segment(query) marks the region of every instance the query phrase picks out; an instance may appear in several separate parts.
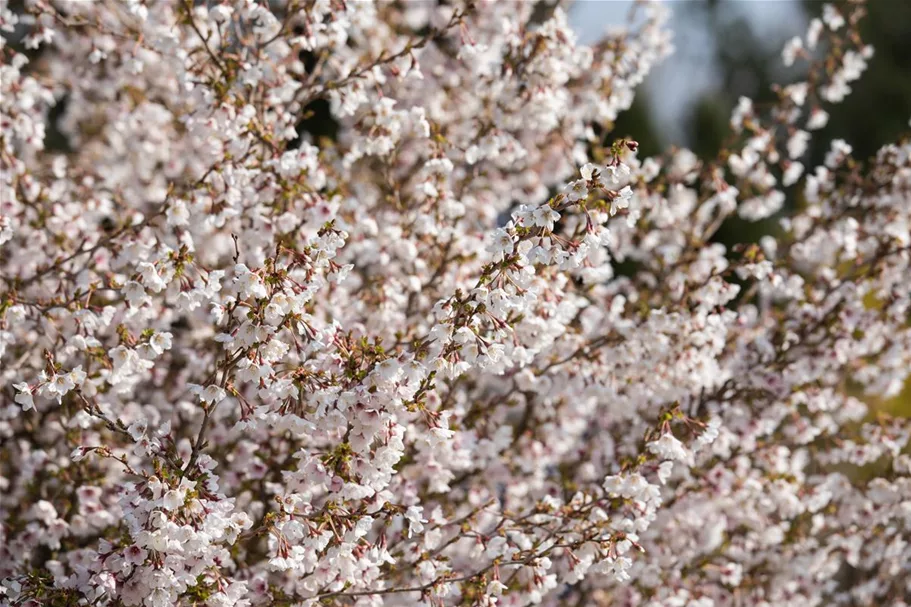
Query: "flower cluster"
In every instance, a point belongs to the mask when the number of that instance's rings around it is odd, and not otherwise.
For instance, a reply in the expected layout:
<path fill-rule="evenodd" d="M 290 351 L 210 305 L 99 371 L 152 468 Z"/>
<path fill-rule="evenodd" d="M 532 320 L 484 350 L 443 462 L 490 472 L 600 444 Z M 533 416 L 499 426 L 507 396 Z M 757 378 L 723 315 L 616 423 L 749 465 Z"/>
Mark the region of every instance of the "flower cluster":
<path fill-rule="evenodd" d="M 28 0 L 18 13 L 0 4 L 0 600 L 9 605 L 185 606 L 576 605 L 904 605 L 911 593 L 911 423 L 870 412 L 867 401 L 900 393 L 911 368 L 911 141 L 888 145 L 869 161 L 854 159 L 846 141 L 833 141 L 823 167 L 803 166 L 812 135 L 861 75 L 873 53 L 857 36 L 862 4 L 830 7 L 784 50 L 784 60 L 808 76 L 781 89 L 775 107 L 761 110 L 743 98 L 732 115 L 732 142 L 711 162 L 683 150 L 641 159 L 635 140 L 603 138 L 653 65 L 672 51 L 663 7 L 639 4 L 630 26 L 586 47 L 569 28 L 562 4 L 479 1 L 374 3 L 338 0 L 102 2 Z M 780 229 L 760 242 L 728 249 L 712 239 L 724 220 L 736 216 L 752 221 L 778 216 Z M 789 196 L 802 199 L 798 212 L 782 213 Z"/>

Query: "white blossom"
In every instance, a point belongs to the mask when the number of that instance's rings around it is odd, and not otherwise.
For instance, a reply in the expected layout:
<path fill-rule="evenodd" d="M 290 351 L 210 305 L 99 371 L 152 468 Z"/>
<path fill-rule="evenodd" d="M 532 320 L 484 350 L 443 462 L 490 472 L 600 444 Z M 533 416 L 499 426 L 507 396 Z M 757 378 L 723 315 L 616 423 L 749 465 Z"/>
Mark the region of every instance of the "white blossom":
<path fill-rule="evenodd" d="M 765 105 L 741 97 L 731 116 L 732 135 L 715 159 L 677 148 L 646 158 L 637 142 L 611 130 L 655 65 L 673 50 L 667 6 L 638 5 L 631 26 L 586 44 L 572 29 L 562 2 L 542 12 L 535 2 L 259 2 L 240 0 L 199 2 L 25 2 L 0 5 L 0 160 L 0 602 L 26 606 L 76 604 L 105 606 L 432 605 L 891 605 L 907 595 L 911 423 L 877 408 L 906 387 L 910 368 L 911 152 L 907 138 L 885 145 L 870 159 L 856 158 L 848 141 L 818 141 L 828 152 L 821 167 L 809 164 L 810 132 L 822 138 L 830 103 L 842 102 L 876 58 L 862 40 L 864 8 L 855 2 L 829 6 L 781 51 L 796 76 Z M 762 223 L 759 236 L 726 230 L 734 216 Z"/>

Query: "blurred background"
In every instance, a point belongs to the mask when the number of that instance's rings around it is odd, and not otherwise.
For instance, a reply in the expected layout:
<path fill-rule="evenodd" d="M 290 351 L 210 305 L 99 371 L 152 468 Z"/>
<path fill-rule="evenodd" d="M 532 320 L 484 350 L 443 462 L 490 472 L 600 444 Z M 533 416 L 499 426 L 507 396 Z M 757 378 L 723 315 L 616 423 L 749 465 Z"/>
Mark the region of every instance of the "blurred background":
<path fill-rule="evenodd" d="M 824 2 L 817 0 L 671 0 L 666 3 L 672 12 L 669 24 L 674 32 L 675 54 L 658 66 L 638 93 L 633 107 L 617 120 L 617 135 L 635 135 L 647 156 L 673 145 L 687 146 L 701 157 L 714 156 L 727 134 L 730 114 L 741 95 L 760 103 L 774 98 L 769 87 L 774 83 L 787 84 L 801 79 L 801 67 L 783 68 L 780 52 L 785 42 L 796 35 L 805 36 L 810 19 L 821 15 Z M 860 26 L 864 41 L 874 46 L 875 54 L 867 70 L 844 103 L 827 108 L 832 118 L 816 139 L 824 143 L 839 137 L 849 142 L 858 158 L 867 158 L 881 146 L 907 131 L 911 112 L 911 0 L 867 0 L 868 15 Z M 570 7 L 570 22 L 584 42 L 593 42 L 611 28 L 625 25 L 633 0 L 578 0 Z M 814 148 L 809 167 L 822 162 L 826 147 Z"/>

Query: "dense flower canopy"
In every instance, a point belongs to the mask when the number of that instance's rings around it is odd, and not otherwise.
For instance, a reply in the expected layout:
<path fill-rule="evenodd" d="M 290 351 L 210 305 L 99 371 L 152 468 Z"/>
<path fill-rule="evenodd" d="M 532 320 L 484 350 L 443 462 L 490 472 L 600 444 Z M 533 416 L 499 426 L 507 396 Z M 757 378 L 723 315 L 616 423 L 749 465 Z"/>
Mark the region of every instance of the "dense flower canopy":
<path fill-rule="evenodd" d="M 862 3 L 829 6 L 781 54 L 804 78 L 781 88 L 771 108 L 742 99 L 731 118 L 732 138 L 711 163 L 683 149 L 641 159 L 635 141 L 613 136 L 613 123 L 653 65 L 673 50 L 662 6 L 638 4 L 628 27 L 585 47 L 568 26 L 563 3 L 303 0 L 221 2 L 29 0 L 16 12 L 0 2 L 0 160 L 0 603 L 14 605 L 556 606 L 901 605 L 911 597 L 911 423 L 870 411 L 868 398 L 895 396 L 911 371 L 911 142 L 888 144 L 872 159 L 853 159 L 847 142 L 834 140 L 823 167 L 803 166 L 812 133 L 826 124 L 826 107 L 849 94 L 873 54 L 857 35 Z M 779 230 L 758 242 L 728 249 L 711 238 L 732 215 L 751 221 L 780 217 Z M 327 132 L 304 128 L 321 107 Z M 66 145 L 46 146 L 51 128 Z"/>

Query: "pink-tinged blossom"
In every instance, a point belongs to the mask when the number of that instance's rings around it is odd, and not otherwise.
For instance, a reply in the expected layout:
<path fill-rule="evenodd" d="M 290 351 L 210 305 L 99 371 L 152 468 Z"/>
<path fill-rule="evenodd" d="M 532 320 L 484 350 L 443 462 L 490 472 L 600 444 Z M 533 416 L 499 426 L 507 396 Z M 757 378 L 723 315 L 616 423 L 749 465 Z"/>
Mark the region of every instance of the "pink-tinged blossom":
<path fill-rule="evenodd" d="M 803 76 L 781 89 L 771 108 L 741 98 L 731 115 L 732 139 L 715 161 L 679 148 L 645 159 L 635 141 L 595 133 L 629 107 L 652 67 L 673 50 L 666 6 L 642 4 L 633 27 L 584 45 L 570 27 L 562 3 L 539 15 L 533 2 L 303 2 L 129 2 L 30 2 L 0 7 L 0 159 L 0 437 L 0 597 L 13 605 L 82 604 L 99 606 L 444 605 L 898 605 L 907 596 L 911 425 L 905 420 L 874 415 L 868 403 L 900 393 L 910 370 L 911 152 L 907 138 L 885 145 L 871 160 L 856 159 L 846 141 L 814 142 L 829 150 L 822 166 L 804 166 L 813 139 L 874 58 L 860 38 L 860 5 L 827 6 L 781 54 Z M 777 220 L 758 244 L 720 245 L 716 232 L 735 214 L 748 221 Z M 6 41 L 12 31 L 40 53 L 27 56 Z M 49 116 L 68 149 L 50 149 Z"/>

